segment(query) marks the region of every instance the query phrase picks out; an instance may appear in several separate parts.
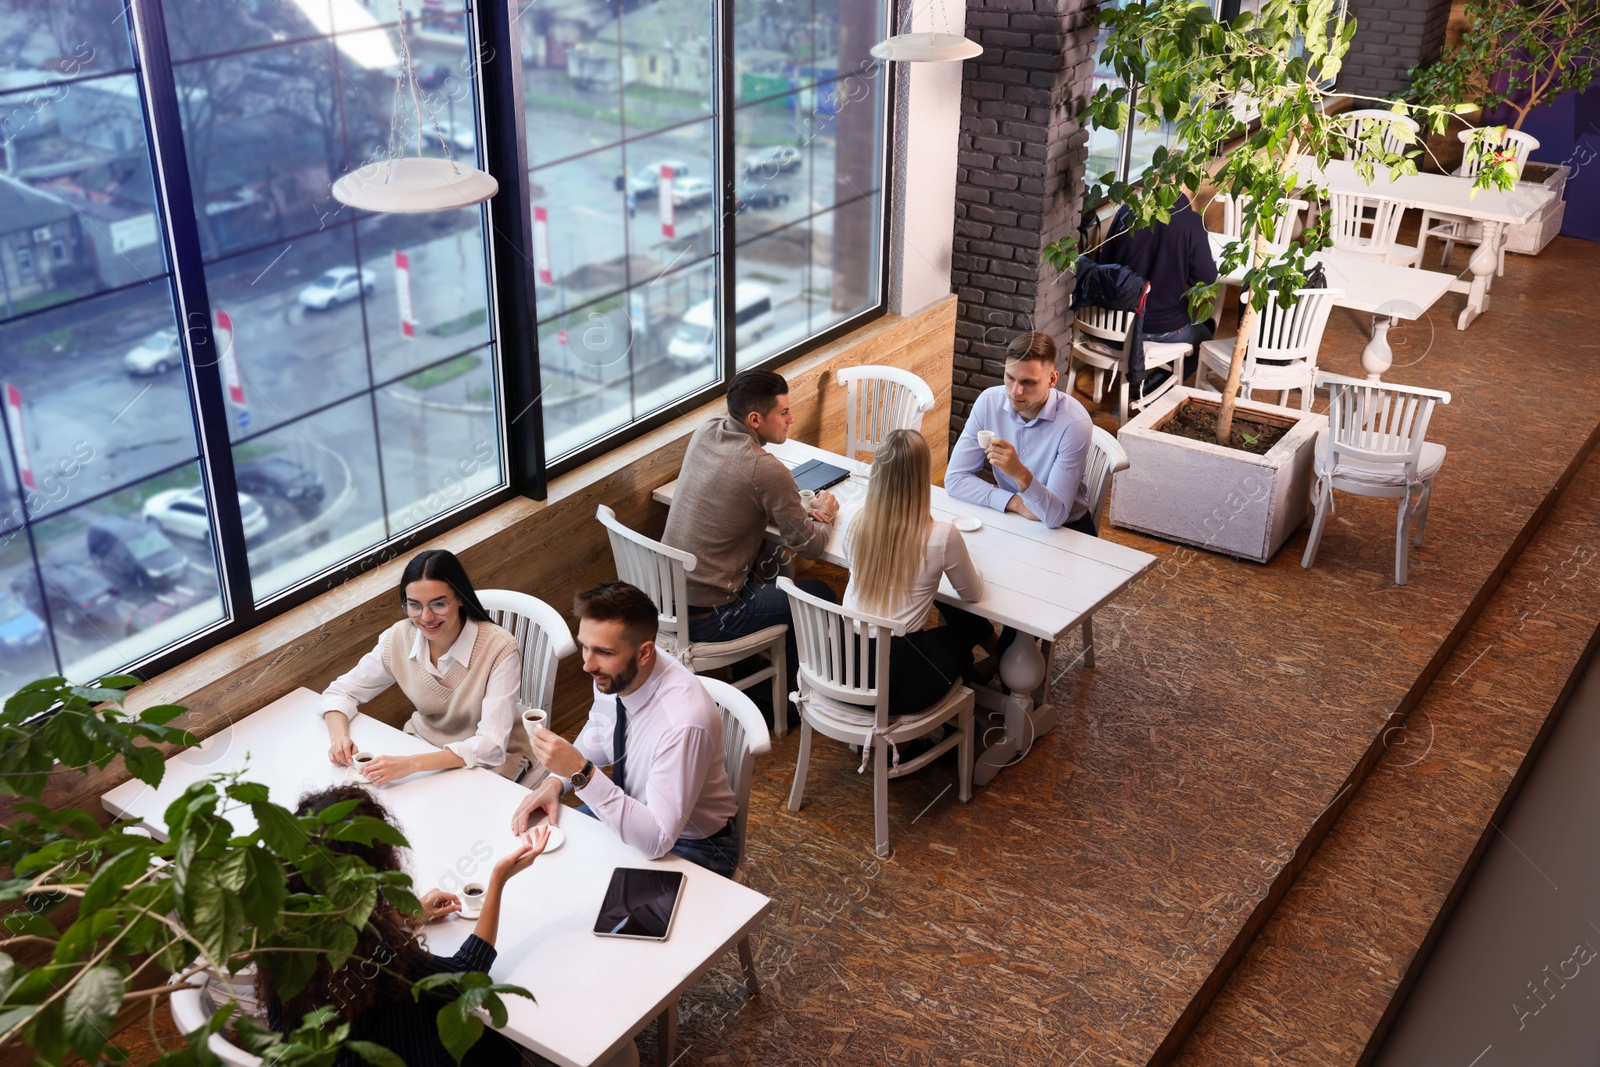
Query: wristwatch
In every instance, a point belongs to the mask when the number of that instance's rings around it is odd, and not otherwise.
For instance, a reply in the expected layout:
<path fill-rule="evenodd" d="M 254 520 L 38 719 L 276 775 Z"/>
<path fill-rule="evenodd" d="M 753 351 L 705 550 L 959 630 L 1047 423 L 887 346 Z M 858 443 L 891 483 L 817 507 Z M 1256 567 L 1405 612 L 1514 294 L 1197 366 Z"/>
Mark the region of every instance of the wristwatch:
<path fill-rule="evenodd" d="M 574 773 L 569 779 L 571 786 L 574 790 L 582 789 L 589 783 L 595 772 L 595 766 L 591 760 L 586 760 L 582 769 Z"/>

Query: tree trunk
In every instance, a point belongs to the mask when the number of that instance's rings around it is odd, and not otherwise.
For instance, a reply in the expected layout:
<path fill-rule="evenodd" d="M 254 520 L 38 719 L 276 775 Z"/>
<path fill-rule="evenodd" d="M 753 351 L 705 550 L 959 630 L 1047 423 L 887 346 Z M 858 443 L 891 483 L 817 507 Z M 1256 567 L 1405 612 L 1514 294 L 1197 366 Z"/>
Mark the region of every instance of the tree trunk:
<path fill-rule="evenodd" d="M 1226 447 L 1230 438 L 1235 405 L 1240 386 L 1242 370 L 1251 337 L 1259 315 L 1252 300 L 1243 306 L 1230 362 L 1228 377 L 1223 390 L 1217 425 L 1217 443 Z M 1266 240 L 1259 225 L 1253 237 L 1253 252 L 1251 265 L 1265 261 L 1270 251 Z"/>

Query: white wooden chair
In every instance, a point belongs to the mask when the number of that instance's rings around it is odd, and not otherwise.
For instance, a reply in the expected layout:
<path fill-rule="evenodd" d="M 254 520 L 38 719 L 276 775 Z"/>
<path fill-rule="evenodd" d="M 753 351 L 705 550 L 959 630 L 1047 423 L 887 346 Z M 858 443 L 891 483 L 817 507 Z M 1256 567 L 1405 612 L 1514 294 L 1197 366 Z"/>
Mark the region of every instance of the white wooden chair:
<path fill-rule="evenodd" d="M 801 809 L 813 731 L 841 742 L 863 748 L 862 770 L 870 758 L 874 768 L 875 850 L 881 857 L 889 852 L 888 780 L 920 769 L 953 747 L 958 747 L 959 799 L 964 803 L 970 799 L 974 748 L 972 691 L 958 682 L 936 703 L 914 714 L 892 717 L 888 714 L 890 638 L 897 630 L 895 622 L 851 611 L 801 591 L 788 578 L 779 578 L 778 585 L 789 597 L 800 657 L 798 702 L 802 723 L 798 759 L 788 807 L 793 812 Z M 958 721 L 958 731 L 904 764 L 899 759 L 897 745 L 935 733 L 950 720 Z"/>
<path fill-rule="evenodd" d="M 1289 391 L 1299 389 L 1302 409 L 1309 411 L 1314 391 L 1318 353 L 1328 318 L 1334 303 L 1343 296 L 1343 290 L 1323 289 L 1297 289 L 1295 302 L 1285 309 L 1272 299 L 1257 318 L 1253 335 L 1249 341 L 1241 374 L 1241 395 L 1249 400 L 1255 390 L 1280 392 L 1279 405 L 1287 405 Z M 1220 393 L 1221 388 L 1210 380 L 1211 374 L 1226 382 L 1236 338 L 1226 337 L 1201 342 L 1194 387 Z"/>
<path fill-rule="evenodd" d="M 517 642 L 522 661 L 520 698 L 524 705 L 550 711 L 552 704 L 559 660 L 576 653 L 576 644 L 566 623 L 559 611 L 531 595 L 511 590 L 486 589 L 478 591 L 479 600 L 493 621 L 511 633 Z"/>
<path fill-rule="evenodd" d="M 608 533 L 618 577 L 642 590 L 659 609 L 658 647 L 697 674 L 733 664 L 755 655 L 766 655 L 769 665 L 733 683 L 738 689 L 745 690 L 770 679 L 775 734 L 781 739 L 787 732 L 786 663 L 786 625 L 776 625 L 727 641 L 694 643 L 690 638 L 686 575 L 698 565 L 694 554 L 664 545 L 623 525 L 609 506 L 598 505 L 596 515 Z"/>
<path fill-rule="evenodd" d="M 1419 144 L 1419 127 L 1417 122 L 1409 117 L 1383 109 L 1358 109 L 1346 112 L 1341 116 L 1344 132 L 1351 142 L 1346 148 L 1346 158 L 1356 160 L 1366 153 L 1365 141 L 1375 127 L 1382 130 L 1382 142 L 1386 152 L 1393 155 L 1403 154 L 1406 148 Z"/>
<path fill-rule="evenodd" d="M 735 816 L 741 853 L 736 862 L 741 862 L 748 823 L 748 810 L 755 757 L 771 752 L 771 741 L 761 712 L 743 692 L 728 683 L 702 676 L 701 681 L 722 712 L 722 733 L 729 784 L 737 800 L 738 810 Z M 677 1000 L 673 999 L 658 1017 L 659 1063 L 672 1063 L 674 1058 L 677 1023 Z M 748 992 L 753 996 L 760 995 L 759 983 L 749 934 L 741 938 L 736 947 Z M 739 880 L 740 871 L 735 870 L 735 880 Z"/>
<path fill-rule="evenodd" d="M 923 416 L 934 409 L 936 400 L 932 389 L 917 374 L 892 366 L 866 365 L 839 370 L 835 381 L 847 389 L 845 457 L 856 459 L 858 450 L 874 454 L 888 433 L 896 429 L 921 430 Z"/>
<path fill-rule="evenodd" d="M 1450 393 L 1321 373 L 1316 382 L 1329 388 L 1329 426 L 1319 433 L 1314 456 L 1313 525 L 1301 564 L 1308 569 L 1313 564 L 1328 517 L 1334 509 L 1333 494 L 1336 489 L 1366 496 L 1398 498 L 1400 502 L 1397 521 L 1395 583 L 1406 585 L 1409 547 L 1422 544 L 1433 481 L 1444 460 L 1447 448 L 1424 439 L 1436 403 L 1449 404 Z"/>
<path fill-rule="evenodd" d="M 1300 216 L 1308 207 L 1308 202 L 1301 199 L 1289 199 L 1282 202 L 1282 210 L 1272 220 L 1272 233 L 1268 240 L 1269 246 L 1280 249 L 1287 246 L 1295 235 L 1300 225 Z M 1222 229 L 1218 231 L 1224 236 L 1236 238 L 1244 236 L 1245 209 L 1250 198 L 1243 196 L 1237 198 L 1227 193 L 1217 193 L 1213 199 L 1223 207 Z"/>
<path fill-rule="evenodd" d="M 1406 205 L 1400 199 L 1374 194 L 1334 190 L 1329 196 L 1330 228 L 1334 248 L 1348 252 L 1380 258 L 1382 262 L 1405 266 L 1417 266 L 1421 249 L 1397 244 L 1398 233 Z"/>
<path fill-rule="evenodd" d="M 1443 213 L 1424 212 L 1419 233 L 1418 246 L 1422 249 L 1430 237 L 1443 241 L 1444 246 L 1439 266 L 1446 266 L 1456 243 L 1478 245 L 1482 243 L 1482 223 L 1467 217 Z M 1502 137 L 1483 146 L 1489 152 L 1511 154 L 1519 180 L 1533 150 L 1539 148 L 1539 141 L 1521 131 L 1506 129 Z M 1456 176 L 1474 178 L 1480 171 L 1485 160 L 1482 152 L 1473 143 L 1474 130 L 1462 130 L 1457 136 L 1467 146 L 1462 165 L 1453 172 Z M 1497 277 L 1504 274 L 1505 250 L 1503 242 L 1497 253 Z"/>
<path fill-rule="evenodd" d="M 1088 365 L 1094 372 L 1093 400 L 1102 400 L 1112 379 L 1119 382 L 1119 427 L 1127 422 L 1134 411 L 1141 410 L 1181 383 L 1184 358 L 1192 351 L 1189 344 L 1145 341 L 1144 356 L 1146 375 L 1158 368 L 1168 368 L 1172 373 L 1166 382 L 1136 398 L 1131 398 L 1127 374 L 1131 325 L 1135 312 L 1117 311 L 1091 306 L 1075 308 L 1072 341 L 1067 355 L 1066 378 L 1069 390 L 1075 379 L 1075 364 Z"/>
<path fill-rule="evenodd" d="M 1091 441 L 1082 480 L 1087 487 L 1090 506 L 1089 514 L 1098 524 L 1110 491 L 1114 474 L 1130 467 L 1130 460 L 1114 436 L 1108 431 L 1096 425 L 1091 432 Z M 1094 641 L 1091 615 L 1084 617 L 1081 630 L 1084 649 L 1083 660 L 1086 667 L 1094 667 Z"/>

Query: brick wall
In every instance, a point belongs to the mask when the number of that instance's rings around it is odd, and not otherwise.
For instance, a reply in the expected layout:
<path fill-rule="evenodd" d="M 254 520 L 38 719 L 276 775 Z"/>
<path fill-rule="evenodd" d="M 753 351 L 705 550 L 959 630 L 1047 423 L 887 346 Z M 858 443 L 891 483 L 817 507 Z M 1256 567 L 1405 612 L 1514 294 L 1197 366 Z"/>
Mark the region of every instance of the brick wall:
<path fill-rule="evenodd" d="M 1092 91 L 1094 29 L 1085 19 L 1095 0 L 968 0 L 967 35 L 986 48 L 983 55 L 967 63 L 964 71 L 951 280 L 958 300 L 952 393 L 952 442 L 981 390 L 1002 380 L 1004 347 L 1018 332 L 1041 328 L 1061 338 L 1070 320 L 1068 282 L 1040 260 L 1042 246 L 1075 232 L 1081 207 L 1086 134 L 1075 117 Z"/>
<path fill-rule="evenodd" d="M 1438 59 L 1450 13 L 1451 0 L 1350 0 L 1348 11 L 1357 20 L 1357 30 L 1337 83 L 1341 91 L 1367 96 L 1394 97 L 1404 93 L 1411 84 L 1411 67 L 1432 63 Z"/>

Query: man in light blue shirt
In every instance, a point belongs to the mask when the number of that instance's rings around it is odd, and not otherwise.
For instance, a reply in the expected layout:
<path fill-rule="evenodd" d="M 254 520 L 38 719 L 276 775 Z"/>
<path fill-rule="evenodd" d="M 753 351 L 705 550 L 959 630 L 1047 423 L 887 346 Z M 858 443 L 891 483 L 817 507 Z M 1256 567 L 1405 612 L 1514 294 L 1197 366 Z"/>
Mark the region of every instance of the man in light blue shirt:
<path fill-rule="evenodd" d="M 1039 520 L 1052 529 L 1063 526 L 1094 536 L 1097 532 L 1083 480 L 1093 426 L 1087 411 L 1076 399 L 1056 389 L 1056 346 L 1050 335 L 1032 330 L 1015 338 L 1007 350 L 1003 385 L 989 388 L 978 397 L 949 460 L 944 488 L 958 499 Z M 987 450 L 980 445 L 978 434 L 986 430 L 995 435 Z M 979 476 L 986 459 L 993 471 L 994 485 Z"/>

